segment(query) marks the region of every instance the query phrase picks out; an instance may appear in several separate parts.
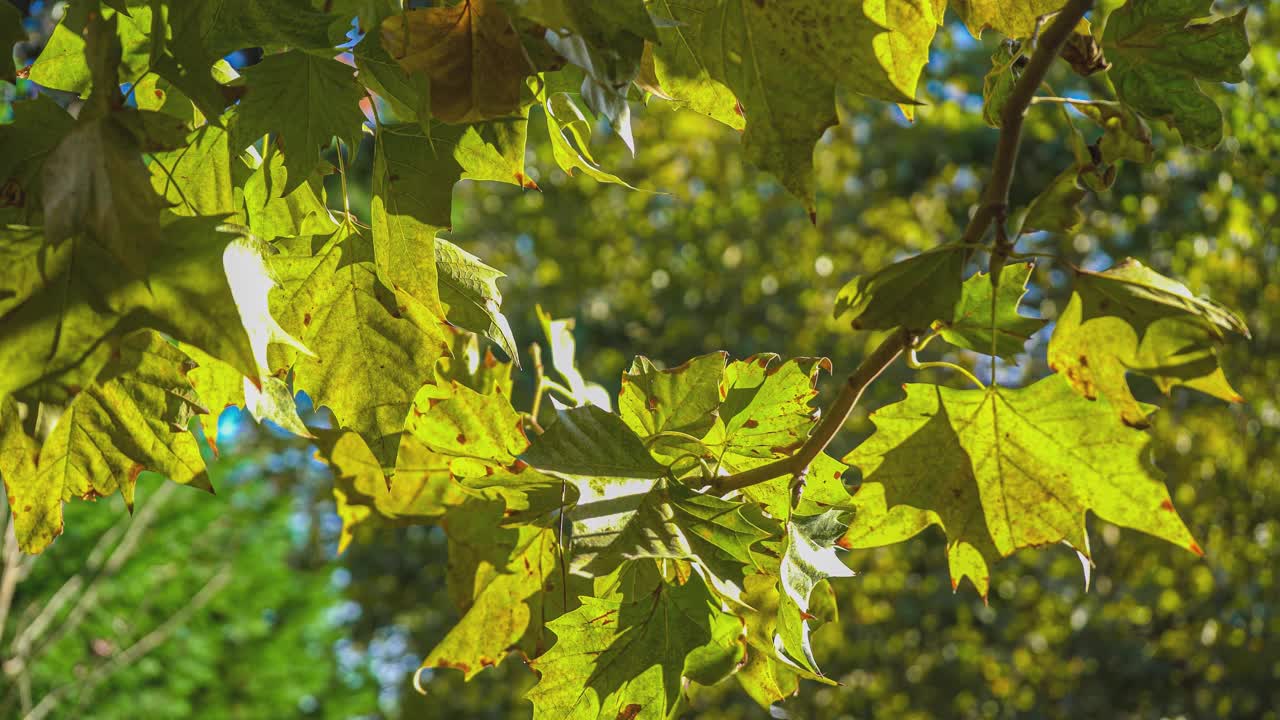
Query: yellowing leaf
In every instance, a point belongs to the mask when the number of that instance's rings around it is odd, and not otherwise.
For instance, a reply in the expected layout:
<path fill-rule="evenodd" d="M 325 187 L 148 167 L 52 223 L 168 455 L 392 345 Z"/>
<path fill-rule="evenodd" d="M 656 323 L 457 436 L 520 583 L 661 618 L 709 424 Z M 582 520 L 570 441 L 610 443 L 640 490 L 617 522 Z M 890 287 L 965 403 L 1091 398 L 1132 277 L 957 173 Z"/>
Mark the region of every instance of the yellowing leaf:
<path fill-rule="evenodd" d="M 1076 390 L 1088 398 L 1105 397 L 1120 412 L 1125 422 L 1138 428 L 1147 425 L 1147 412 L 1131 393 L 1125 376 L 1128 371 L 1149 376 L 1166 395 L 1179 384 L 1234 403 L 1243 400 L 1228 383 L 1217 360 L 1217 348 L 1231 334 L 1248 337 L 1248 328 L 1233 313 L 1207 299 L 1194 297 L 1186 287 L 1149 269 L 1132 258 L 1101 274 L 1077 270 L 1073 295 L 1058 320 L 1048 350 L 1048 362 L 1055 371 L 1062 373 Z"/>
<path fill-rule="evenodd" d="M 62 504 L 72 498 L 93 499 L 119 491 L 130 509 L 133 505 L 136 479 L 143 470 L 160 473 L 173 481 L 211 490 L 195 437 L 186 430 L 187 423 L 196 413 L 203 412 L 185 375 L 189 360 L 156 332 L 142 332 L 127 337 L 93 383 L 70 402 L 41 448 L 38 463 L 25 475 L 21 470 L 5 477 L 20 547 L 27 553 L 40 553 L 63 529 Z"/>
<path fill-rule="evenodd" d="M 393 293 L 378 281 L 370 241 L 344 228 L 327 237 L 300 237 L 286 253 L 271 258 L 271 266 L 282 286 L 272 292 L 272 311 L 288 334 L 299 339 L 316 357 L 272 355 L 272 371 L 293 370 L 295 386 L 311 395 L 317 406 L 329 406 L 341 426 L 359 432 L 389 474 L 394 467 L 401 434 L 412 399 L 424 382 L 433 378 L 435 363 L 448 348 L 438 336 L 428 336 L 398 312 Z"/>
<path fill-rule="evenodd" d="M 881 3 L 830 3 L 817 0 L 760 3 L 749 0 L 674 2 L 656 1 L 649 5 L 660 19 L 660 42 L 653 50 L 658 81 L 675 100 L 737 125 L 728 114 L 726 87 L 738 101 L 735 111 L 745 115 L 744 150 L 749 161 L 772 173 L 814 213 L 813 148 L 826 129 L 837 123 L 833 95 L 837 84 L 855 92 L 895 102 L 913 103 L 915 84 L 937 22 L 928 2 Z"/>
<path fill-rule="evenodd" d="M 1208 149 L 1216 148 L 1223 135 L 1222 113 L 1214 101 L 1199 88 L 1198 81 L 1242 83 L 1244 76 L 1239 66 L 1251 49 L 1245 29 L 1245 10 L 1212 22 L 1198 22 L 1211 13 L 1212 0 L 1130 0 L 1109 16 L 1103 38 L 1107 53 L 1113 64 L 1109 74 L 1121 101 L 1146 117 L 1166 122 L 1177 129 L 1187 144 Z"/>
<path fill-rule="evenodd" d="M 498 665 L 510 651 L 517 650 L 532 658 L 542 654 L 554 639 L 544 625 L 564 612 L 565 593 L 555 529 L 528 525 L 494 531 L 505 511 L 501 502 L 472 501 L 449 512 L 445 522 L 449 540 L 451 592 L 465 598 L 462 617 L 424 659 L 423 668 L 456 668 L 469 680 L 485 668 Z"/>
<path fill-rule="evenodd" d="M 676 432 L 700 438 L 711 428 L 715 421 L 714 414 L 720 402 L 719 383 L 726 357 L 724 353 L 716 352 L 694 358 L 679 366 L 661 371 L 645 357 L 637 357 L 629 370 L 623 374 L 618 403 L 620 416 L 635 433 L 644 438 L 664 433 Z"/>
<path fill-rule="evenodd" d="M 1034 33 L 1038 19 L 1061 9 L 1067 0 L 951 0 L 952 6 L 962 19 L 966 26 L 975 37 L 980 37 L 984 29 L 991 28 L 1011 38 L 1028 38 Z"/>
<path fill-rule="evenodd" d="M 430 108 L 433 116 L 447 123 L 469 123 L 510 115 L 519 110 L 525 77 L 533 73 L 534 69 L 510 20 L 494 0 L 465 0 L 457 5 L 413 10 L 384 19 L 380 28 L 383 47 L 409 73 L 425 73 L 430 79 Z"/>
<path fill-rule="evenodd" d="M 1151 534 L 1198 553 L 1200 549 L 1174 509 L 1160 472 L 1149 463 L 1147 434 L 1124 425 L 1106 400 L 1091 402 L 1076 395 L 1061 375 L 1054 375 L 1022 389 L 955 390 L 934 385 L 907 384 L 907 399 L 873 412 L 876 433 L 844 459 L 863 472 L 863 484 L 854 497 L 857 508 L 850 528 L 839 544 L 852 548 L 876 547 L 903 541 L 935 523 L 947 533 L 947 551 L 954 585 L 967 576 L 985 598 L 989 587 L 990 564 L 1020 549 L 1064 542 L 1088 557 L 1085 516 L 1090 510 L 1103 520 Z"/>
<path fill-rule="evenodd" d="M 623 582 L 626 592 L 609 598 L 583 597 L 581 607 L 549 623 L 558 640 L 549 651 L 529 664 L 540 674 L 539 683 L 526 695 L 534 704 L 534 720 L 614 720 L 621 718 L 652 720 L 666 718 L 680 696 L 682 672 L 690 652 L 714 641 L 712 631 L 721 615 L 703 584 L 694 578 L 682 585 L 669 585 L 654 577 L 656 570 L 637 570 Z"/>

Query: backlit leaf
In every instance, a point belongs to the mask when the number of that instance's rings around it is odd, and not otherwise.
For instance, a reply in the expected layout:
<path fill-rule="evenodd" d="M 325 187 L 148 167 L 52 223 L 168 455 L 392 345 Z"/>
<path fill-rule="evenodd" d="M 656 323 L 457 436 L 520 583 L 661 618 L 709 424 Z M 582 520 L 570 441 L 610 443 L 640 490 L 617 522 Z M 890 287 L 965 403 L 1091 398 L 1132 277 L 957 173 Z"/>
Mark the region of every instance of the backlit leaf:
<path fill-rule="evenodd" d="M 357 147 L 364 117 L 357 104 L 365 96 L 348 65 L 298 50 L 266 56 L 260 63 L 244 69 L 245 91 L 233 131 L 232 149 L 238 152 L 268 133 L 276 134 L 282 146 L 287 177 L 282 191 L 286 195 L 307 180 L 319 163 L 319 153 L 337 137 L 349 148 Z"/>
<path fill-rule="evenodd" d="M 1201 552 L 1172 504 L 1161 474 L 1148 460 L 1148 435 L 1123 424 L 1107 400 L 1091 402 L 1077 395 L 1061 375 L 1053 375 L 1021 389 L 956 390 L 940 386 L 908 384 L 904 401 L 877 410 L 872 416 L 877 432 L 844 459 L 862 471 L 864 483 L 854 496 L 858 508 L 841 545 L 851 548 L 876 547 L 903 541 L 935 523 L 945 531 L 953 585 L 967 576 L 985 598 L 989 589 L 990 564 L 1018 550 L 1062 542 L 1089 556 L 1084 515 L 1091 511 L 1103 520 L 1151 534 L 1196 552 Z"/>
<path fill-rule="evenodd" d="M 203 412 L 185 375 L 189 360 L 158 334 L 147 332 L 131 335 L 122 342 L 116 354 L 89 386 L 69 404 L 41 448 L 39 460 L 31 475 L 16 474 L 5 478 L 20 547 L 27 553 L 41 552 L 63 529 L 62 504 L 72 498 L 93 499 L 119 491 L 130 508 L 133 504 L 136 479 L 142 471 L 155 471 L 175 482 L 212 490 L 195 437 L 186 430 L 187 423 L 196 413 Z"/>
<path fill-rule="evenodd" d="M 514 114 L 520 107 L 524 80 L 534 69 L 511 22 L 495 0 L 467 0 L 456 5 L 411 10 L 383 19 L 380 30 L 383 47 L 409 73 L 425 73 L 430 79 L 430 109 L 433 116 L 446 123 L 471 123 Z"/>
<path fill-rule="evenodd" d="M 1235 314 L 1211 301 L 1193 296 L 1186 287 L 1153 271 L 1131 258 L 1109 270 L 1097 274 L 1077 269 L 1073 296 L 1057 321 L 1048 351 L 1048 362 L 1055 371 L 1062 373 L 1076 390 L 1088 398 L 1105 397 L 1129 425 L 1146 426 L 1146 411 L 1130 392 L 1125 374 L 1131 372 L 1149 376 L 1166 395 L 1179 384 L 1231 402 L 1243 400 L 1229 384 L 1217 360 L 1217 348 L 1232 335 L 1249 337 L 1248 329 Z"/>
<path fill-rule="evenodd" d="M 1033 263 L 1015 264 L 1004 265 L 993 304 L 993 291 L 990 276 L 984 273 L 977 273 L 964 282 L 960 301 L 952 318 L 936 325 L 942 338 L 954 345 L 990 355 L 994 344 L 995 355 L 1007 361 L 1024 351 L 1026 342 L 1046 324 L 1045 320 L 1025 316 L 1019 313 L 1020 304 L 1027 291 L 1027 283 L 1034 268 Z"/>
<path fill-rule="evenodd" d="M 900 327 L 916 330 L 928 328 L 934 321 L 951 318 L 961 297 L 964 256 L 961 248 L 946 246 L 895 263 L 869 274 L 854 278 L 842 288 L 836 299 L 835 318 L 848 316 L 855 330 L 885 330 Z"/>

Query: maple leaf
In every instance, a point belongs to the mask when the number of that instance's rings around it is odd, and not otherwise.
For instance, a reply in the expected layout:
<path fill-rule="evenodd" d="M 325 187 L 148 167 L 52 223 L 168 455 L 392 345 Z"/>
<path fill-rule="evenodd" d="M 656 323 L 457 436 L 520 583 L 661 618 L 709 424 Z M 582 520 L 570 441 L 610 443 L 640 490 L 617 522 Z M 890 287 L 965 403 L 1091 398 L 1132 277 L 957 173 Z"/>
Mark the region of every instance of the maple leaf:
<path fill-rule="evenodd" d="M 1217 348 L 1231 335 L 1249 337 L 1249 330 L 1235 314 L 1208 299 L 1194 297 L 1184 285 L 1158 274 L 1131 258 L 1100 274 L 1077 269 L 1072 298 L 1058 319 L 1047 351 L 1050 367 L 1063 374 L 1076 390 L 1090 399 L 1103 395 L 1131 426 L 1145 427 L 1147 411 L 1133 396 L 1125 376 L 1129 372 L 1147 375 L 1166 395 L 1176 386 L 1185 386 L 1231 402 L 1244 401 L 1227 381 L 1217 359 Z"/>
<path fill-rule="evenodd" d="M 282 191 L 287 195 L 309 178 L 319 163 L 320 152 L 336 137 L 351 149 L 358 145 L 364 117 L 357 105 L 365 94 L 354 78 L 352 68 L 340 62 L 294 49 L 265 57 L 260 63 L 244 69 L 245 92 L 232 133 L 232 148 L 238 152 L 268 133 L 276 133 L 282 145 L 287 178 Z"/>
<path fill-rule="evenodd" d="M 329 406 L 341 426 L 357 431 L 389 473 L 393 470 L 405 417 L 420 386 L 433 377 L 435 363 L 448 348 L 442 337 L 428 334 L 400 315 L 391 292 L 378 280 L 371 243 L 345 226 L 327 237 L 302 237 L 288 245 L 285 252 L 270 258 L 270 266 L 282 285 L 271 292 L 271 308 L 284 330 L 311 350 L 315 357 L 286 352 L 272 355 L 272 371 L 293 370 L 295 386 L 311 395 L 317 406 Z"/>
<path fill-rule="evenodd" d="M 520 106 L 525 77 L 534 73 L 534 69 L 509 18 L 494 0 L 466 0 L 458 5 L 412 10 L 383 19 L 381 26 L 381 38 L 384 49 L 409 73 L 425 73 L 430 79 L 430 113 L 445 123 L 471 123 L 513 114 Z"/>
<path fill-rule="evenodd" d="M 719 629 L 724 614 L 715 605 L 705 586 L 695 578 L 681 585 L 665 584 L 650 563 L 635 565 L 625 571 L 618 583 L 620 590 L 605 597 L 582 597 L 582 606 L 548 624 L 558 639 L 549 651 L 529 664 L 541 675 L 538 683 L 526 696 L 534 703 L 534 720 L 656 720 L 667 717 L 679 697 L 686 662 L 691 653 L 710 644 L 720 644 L 714 631 Z"/>
<path fill-rule="evenodd" d="M 126 336 L 113 357 L 89 386 L 71 401 L 40 448 L 38 461 L 31 466 L 9 460 L 12 447 L 23 443 L 10 437 L 14 415 L 6 409 L 3 449 L 7 466 L 2 468 L 19 544 L 24 552 L 39 553 L 63 530 L 62 504 L 72 498 L 93 499 L 119 491 L 128 507 L 133 508 L 136 479 L 142 471 L 157 472 L 173 481 L 212 491 L 195 436 L 186 431 L 187 422 L 197 413 L 203 412 L 185 375 L 189 365 L 187 357 L 157 333 L 146 331 Z"/>
<path fill-rule="evenodd" d="M 1108 73 L 1122 102 L 1147 117 L 1164 121 L 1177 129 L 1186 144 L 1211 149 L 1218 145 L 1223 135 L 1222 113 L 1215 102 L 1199 88 L 1198 81 L 1239 83 L 1245 80 L 1240 65 L 1249 53 L 1250 47 L 1244 24 L 1246 11 L 1210 22 L 1197 21 L 1211 13 L 1212 0 L 1150 0 L 1142 3 L 1131 0 L 1109 16 L 1103 38 L 1112 67 Z"/>
<path fill-rule="evenodd" d="M 837 297 L 834 314 L 837 319 L 848 315 L 855 330 L 884 330 L 899 327 L 920 330 L 930 327 L 934 321 L 952 318 L 962 293 L 963 248 L 944 246 L 894 263 L 869 274 L 853 278 L 842 288 Z"/>
<path fill-rule="evenodd" d="M 979 37 L 987 27 L 1012 38 L 1023 38 L 1030 37 L 1036 29 L 1041 18 L 1061 9 L 1067 0 L 951 0 L 952 7 L 958 13 L 968 29 L 975 37 Z"/>
<path fill-rule="evenodd" d="M 444 522 L 449 541 L 449 580 L 451 593 L 463 600 L 460 619 L 422 661 L 423 668 L 454 668 L 462 671 L 468 680 L 487 667 L 497 666 L 510 651 L 517 650 L 532 658 L 542 654 L 553 640 L 545 624 L 562 614 L 567 593 L 559 585 L 568 579 L 563 577 L 555 529 L 528 525 L 494 531 L 504 516 L 503 502 L 472 501 L 450 511 Z"/>
<path fill-rule="evenodd" d="M 935 385 L 907 384 L 907 399 L 873 412 L 876 433 L 843 459 L 863 472 L 863 484 L 854 496 L 857 511 L 840 545 L 851 548 L 876 547 L 906 540 L 934 523 L 947 533 L 947 550 L 953 585 L 967 576 L 985 599 L 989 589 L 990 564 L 1020 549 L 1064 542 L 1088 558 L 1085 516 L 1090 510 L 1101 519 L 1147 533 L 1202 553 L 1173 506 L 1160 474 L 1147 458 L 1148 435 L 1122 424 L 1108 401 L 1091 402 L 1074 393 L 1062 375 L 1053 375 L 1021 389 L 956 390 Z"/>
<path fill-rule="evenodd" d="M 745 115 L 743 143 L 747 160 L 772 173 L 806 205 L 811 217 L 816 217 L 813 183 L 813 149 L 825 130 L 837 122 L 833 95 L 837 84 L 855 92 L 895 102 L 913 104 L 915 86 L 940 14 L 930 0 L 896 3 L 834 4 L 813 0 L 791 3 L 700 0 L 682 3 L 653 3 L 660 24 L 660 43 L 653 47 L 656 75 L 663 89 L 677 101 L 739 125 L 728 113 L 734 111 Z M 729 107 L 727 89 L 738 104 Z"/>
<path fill-rule="evenodd" d="M 944 322 L 934 323 L 941 337 L 951 344 L 983 353 L 991 353 L 994 341 L 995 356 L 1008 360 L 1024 351 L 1026 342 L 1046 324 L 1046 320 L 1028 317 L 1019 313 L 1020 304 L 1027 291 L 1027 283 L 1034 268 L 1034 263 L 1004 265 L 1001 273 L 999 287 L 993 291 L 990 275 L 978 272 L 963 283 L 961 296 L 952 318 Z"/>

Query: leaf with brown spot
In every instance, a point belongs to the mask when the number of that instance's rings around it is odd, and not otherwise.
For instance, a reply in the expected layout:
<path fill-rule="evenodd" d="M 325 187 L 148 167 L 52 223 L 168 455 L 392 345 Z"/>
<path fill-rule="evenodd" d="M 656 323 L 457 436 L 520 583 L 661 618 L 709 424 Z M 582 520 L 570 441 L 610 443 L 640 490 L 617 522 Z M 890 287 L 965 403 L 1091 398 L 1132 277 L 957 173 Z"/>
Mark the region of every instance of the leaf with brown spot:
<path fill-rule="evenodd" d="M 1129 425 L 1145 427 L 1147 412 L 1133 396 L 1125 375 L 1130 372 L 1149 376 L 1166 395 L 1176 386 L 1185 386 L 1230 402 L 1244 401 L 1229 384 L 1219 364 L 1216 351 L 1232 336 L 1249 338 L 1248 328 L 1233 312 L 1208 299 L 1193 296 L 1184 285 L 1154 272 L 1131 258 L 1100 274 L 1077 269 L 1072 298 L 1058 320 L 1048 348 L 1048 363 L 1086 397 L 1106 397 Z"/>

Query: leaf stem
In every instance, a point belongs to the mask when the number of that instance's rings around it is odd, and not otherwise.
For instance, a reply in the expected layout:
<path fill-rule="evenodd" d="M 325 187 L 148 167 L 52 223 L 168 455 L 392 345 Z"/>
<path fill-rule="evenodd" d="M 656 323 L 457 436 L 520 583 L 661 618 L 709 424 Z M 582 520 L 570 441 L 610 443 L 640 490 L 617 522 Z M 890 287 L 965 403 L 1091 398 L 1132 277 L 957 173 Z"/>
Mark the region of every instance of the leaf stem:
<path fill-rule="evenodd" d="M 961 244 L 976 244 L 981 242 L 987 230 L 1007 209 L 1014 170 L 1019 150 L 1024 114 L 1054 61 L 1059 55 L 1072 31 L 1093 4 L 1092 0 L 1068 0 L 1050 26 L 1040 35 L 1036 47 L 1001 112 L 1001 129 L 990 180 L 986 186 L 980 205 L 970 220 L 961 239 Z"/>
<path fill-rule="evenodd" d="M 1074 105 L 1095 106 L 1106 106 L 1113 107 L 1121 105 L 1117 101 L 1098 100 L 1088 100 L 1065 97 L 1049 96 L 1036 96 L 1031 99 L 1031 105 L 1046 103 L 1053 103 Z"/>
<path fill-rule="evenodd" d="M 920 362 L 917 358 L 915 349 L 909 349 L 906 363 L 908 367 L 915 370 L 919 370 L 931 368 L 938 368 L 951 370 L 959 373 L 963 375 L 975 384 L 979 389 L 985 389 L 986 386 L 971 372 L 958 364 L 944 361 L 936 361 Z"/>
<path fill-rule="evenodd" d="M 708 493 L 721 495 L 782 476 L 797 476 L 806 471 L 812 461 L 826 448 L 837 432 L 841 429 L 866 388 L 905 350 L 915 341 L 911 331 L 899 328 L 879 345 L 851 374 L 835 399 L 824 411 L 820 421 L 810 436 L 795 454 L 743 472 L 716 478 L 709 484 Z"/>
<path fill-rule="evenodd" d="M 538 416 L 541 404 L 542 397 L 544 390 L 544 383 L 545 377 L 540 344 L 536 342 L 532 342 L 529 347 L 529 352 L 532 358 L 534 371 L 534 396 L 529 414 L 536 420 Z"/>

